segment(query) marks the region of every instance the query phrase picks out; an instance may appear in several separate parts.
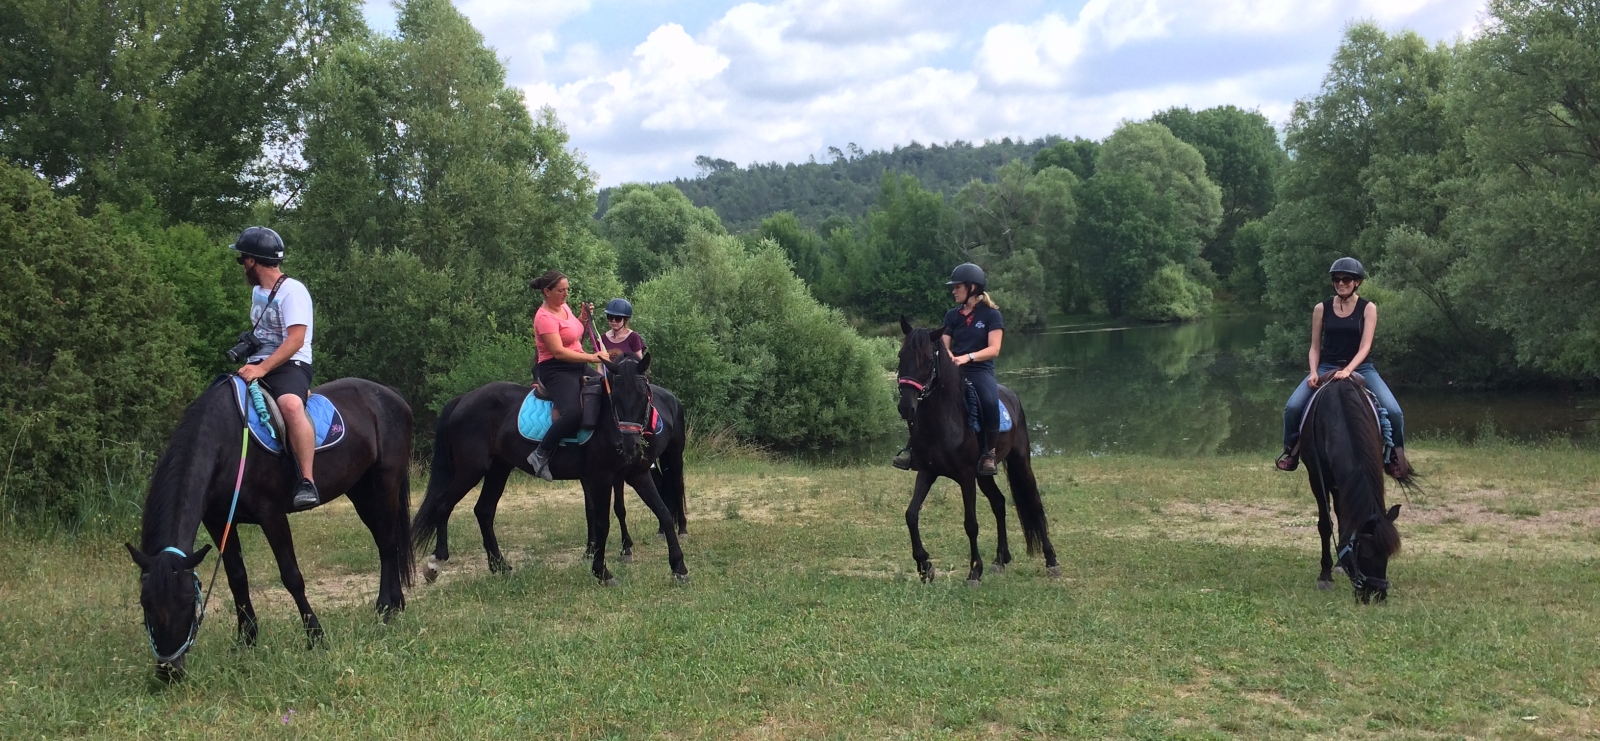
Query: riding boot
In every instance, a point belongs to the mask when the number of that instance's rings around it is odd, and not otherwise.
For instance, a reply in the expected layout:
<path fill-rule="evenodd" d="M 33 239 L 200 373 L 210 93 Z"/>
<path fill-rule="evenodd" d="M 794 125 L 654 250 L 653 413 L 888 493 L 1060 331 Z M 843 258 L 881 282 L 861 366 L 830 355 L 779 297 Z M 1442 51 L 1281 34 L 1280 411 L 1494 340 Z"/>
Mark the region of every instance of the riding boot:
<path fill-rule="evenodd" d="M 1403 479 L 1411 475 L 1413 472 L 1405 455 L 1404 448 L 1399 446 L 1392 448 L 1390 459 L 1386 466 L 1386 470 L 1391 477 L 1398 479 Z"/>
<path fill-rule="evenodd" d="M 1297 469 L 1299 463 L 1298 450 L 1298 446 L 1286 447 L 1275 462 L 1275 466 L 1279 471 L 1291 472 Z"/>
<path fill-rule="evenodd" d="M 995 476 L 997 473 L 997 462 L 996 450 L 990 447 L 980 458 L 977 471 L 978 475 L 983 476 Z"/>
<path fill-rule="evenodd" d="M 308 479 L 302 478 L 296 487 L 293 499 L 293 511 L 301 511 L 310 509 L 320 504 L 320 494 L 314 483 Z"/>
<path fill-rule="evenodd" d="M 551 455 L 551 451 L 546 450 L 543 446 L 538 446 L 527 458 L 528 462 L 536 475 L 548 482 L 554 480 L 553 475 L 549 469 L 549 462 Z"/>
<path fill-rule="evenodd" d="M 892 459 L 891 464 L 896 468 L 902 470 L 914 470 L 914 463 L 909 443 Z"/>

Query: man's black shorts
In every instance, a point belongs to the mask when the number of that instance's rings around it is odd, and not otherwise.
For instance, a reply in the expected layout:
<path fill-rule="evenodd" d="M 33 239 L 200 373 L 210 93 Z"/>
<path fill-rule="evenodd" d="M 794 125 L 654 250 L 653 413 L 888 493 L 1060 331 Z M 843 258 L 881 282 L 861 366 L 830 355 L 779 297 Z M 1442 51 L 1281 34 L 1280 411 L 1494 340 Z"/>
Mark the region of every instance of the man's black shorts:
<path fill-rule="evenodd" d="M 304 403 L 308 400 L 313 378 L 312 366 L 299 361 L 291 360 L 268 372 L 260 380 L 263 386 L 268 389 L 273 397 L 277 398 L 290 394 L 298 395 Z"/>

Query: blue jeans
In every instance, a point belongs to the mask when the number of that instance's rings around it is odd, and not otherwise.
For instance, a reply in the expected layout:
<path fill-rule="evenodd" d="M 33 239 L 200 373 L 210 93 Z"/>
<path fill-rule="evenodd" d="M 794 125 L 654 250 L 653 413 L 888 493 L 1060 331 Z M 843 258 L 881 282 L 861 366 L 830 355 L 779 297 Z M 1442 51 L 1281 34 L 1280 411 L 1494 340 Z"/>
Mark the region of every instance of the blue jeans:
<path fill-rule="evenodd" d="M 1403 416 L 1395 396 L 1369 361 L 1358 366 L 1355 370 L 1365 381 L 1369 390 L 1374 394 L 1385 411 L 1392 429 L 1392 440 L 1395 447 L 1403 447 Z M 1290 448 L 1297 444 L 1300 432 L 1300 426 L 1306 406 L 1315 391 L 1309 386 L 1309 375 L 1296 389 L 1285 406 L 1283 419 L 1285 448 Z M 1319 378 L 1326 379 L 1343 366 L 1323 363 L 1319 365 L 1318 372 Z"/>
<path fill-rule="evenodd" d="M 984 452 L 995 446 L 999 425 L 999 405 L 998 384 L 991 364 L 969 364 L 961 367 L 963 379 L 971 383 L 977 394 L 979 401 L 978 413 L 980 430 L 979 435 L 980 448 Z"/>

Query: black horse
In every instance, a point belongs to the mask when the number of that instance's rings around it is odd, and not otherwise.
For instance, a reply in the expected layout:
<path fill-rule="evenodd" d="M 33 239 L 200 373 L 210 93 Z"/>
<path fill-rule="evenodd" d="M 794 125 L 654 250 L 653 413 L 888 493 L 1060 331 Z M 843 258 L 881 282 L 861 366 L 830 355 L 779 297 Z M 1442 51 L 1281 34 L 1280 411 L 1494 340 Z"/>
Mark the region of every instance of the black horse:
<path fill-rule="evenodd" d="M 195 571 L 212 546 L 193 550 L 199 525 L 204 524 L 213 542 L 222 542 L 237 479 L 242 482 L 233 524 L 259 524 L 274 554 L 283 584 L 295 600 L 311 645 L 321 639 L 322 628 L 305 595 L 305 583 L 296 561 L 288 517 L 292 489 L 298 475 L 292 454 L 274 455 L 251 439 L 241 477 L 240 460 L 243 427 L 230 376 L 221 376 L 187 407 L 154 471 L 144 508 L 140 547 L 126 546 L 141 571 L 141 602 L 160 677 L 171 680 L 180 673 L 199 626 L 200 580 Z M 348 377 L 312 389 L 340 409 L 346 428 L 344 440 L 315 456 L 315 477 L 325 501 L 345 493 L 374 537 L 381 558 L 377 606 L 384 619 L 405 607 L 403 588 L 410 585 L 413 571 L 410 544 L 409 481 L 412 411 L 396 392 L 370 381 Z M 240 642 L 253 646 L 258 628 L 236 527 L 221 554 L 236 608 Z"/>
<path fill-rule="evenodd" d="M 683 480 L 684 416 L 677 398 L 667 390 L 647 382 L 648 356 L 636 361 L 631 355 L 606 364 L 610 375 L 610 392 L 597 395 L 600 422 L 586 445 L 561 445 L 551 459 L 550 470 L 556 479 L 582 481 L 588 530 L 586 556 L 593 556 L 593 574 L 606 586 L 617 582 L 603 561 L 611 520 L 607 509 L 614 486 L 624 482 L 633 488 L 655 515 L 666 538 L 671 572 L 678 581 L 688 581 L 678 537 L 683 515 Z M 499 573 L 511 568 L 501 553 L 494 527 L 497 505 L 513 468 L 532 474 L 527 458 L 537 444 L 521 436 L 517 423 L 519 409 L 530 388 L 513 382 L 495 382 L 449 400 L 437 421 L 432 468 L 427 492 L 415 518 L 414 545 L 420 550 L 437 540 L 424 573 L 430 581 L 438 575 L 438 563 L 449 560 L 448 519 L 455 505 L 481 481 L 483 485 L 475 507 L 490 570 Z M 649 410 L 653 402 L 666 429 L 652 438 L 641 433 L 650 428 Z M 658 462 L 665 498 L 650 468 Z"/>
<path fill-rule="evenodd" d="M 1376 411 L 1364 392 L 1365 386 L 1359 375 L 1325 383 L 1313 400 L 1302 423 L 1301 448 L 1319 513 L 1318 526 L 1322 548 L 1318 589 L 1332 588 L 1332 568 L 1337 561 L 1351 581 L 1355 596 L 1364 604 L 1374 598 L 1385 601 L 1390 584 L 1387 578 L 1388 560 L 1400 550 L 1401 540 L 1394 523 L 1399 514 L 1399 504 L 1385 510 L 1383 440 Z M 1334 528 L 1330 516 L 1330 501 L 1339 526 L 1339 545 L 1336 559 L 1329 547 Z M 1415 485 L 1411 473 L 1396 481 L 1403 486 Z"/>
<path fill-rule="evenodd" d="M 911 425 L 910 449 L 917 476 L 912 499 L 905 515 L 919 576 L 925 583 L 934 579 L 935 569 L 923 545 L 918 525 L 920 509 L 935 480 L 941 475 L 954 481 L 962 488 L 966 531 L 970 544 L 969 585 L 979 585 L 983 572 L 977 539 L 976 488 L 981 488 L 989 501 L 997 523 L 998 539 L 994 568 L 999 573 L 1012 561 L 1005 525 L 1005 498 L 992 477 L 976 475 L 980 453 L 976 434 L 969 423 L 964 384 L 958 368 L 941 344 L 942 329 L 913 328 L 902 316 L 901 325 L 905 335 L 899 355 L 899 412 Z M 1024 413 L 1017 395 L 1007 387 L 1000 386 L 1000 398 L 1014 420 L 1012 430 L 997 435 L 996 456 L 1003 461 L 1030 556 L 1042 549 L 1050 576 L 1061 575 L 1056 555 L 1048 536 L 1046 515 L 1031 465 L 1031 453 Z"/>

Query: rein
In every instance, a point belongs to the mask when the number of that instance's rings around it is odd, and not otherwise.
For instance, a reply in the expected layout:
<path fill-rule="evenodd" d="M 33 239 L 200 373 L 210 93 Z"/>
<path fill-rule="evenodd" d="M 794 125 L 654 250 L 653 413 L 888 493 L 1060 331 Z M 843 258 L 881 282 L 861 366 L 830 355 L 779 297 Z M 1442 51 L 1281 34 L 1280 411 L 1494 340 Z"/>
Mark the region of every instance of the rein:
<path fill-rule="evenodd" d="M 204 591 L 203 600 L 201 594 L 201 583 L 198 574 L 191 570 L 196 590 L 196 618 L 184 643 L 170 655 L 163 656 L 156 647 L 155 639 L 147 619 L 145 625 L 148 639 L 158 664 L 171 664 L 187 653 L 194 645 L 198 632 L 205 617 L 211 593 L 214 589 L 224 550 L 230 534 L 242 485 L 249 440 L 249 431 L 247 425 L 242 431 L 241 456 L 232 500 L 209 586 Z M 173 553 L 184 559 L 190 557 L 178 548 L 169 546 L 160 551 Z"/>

